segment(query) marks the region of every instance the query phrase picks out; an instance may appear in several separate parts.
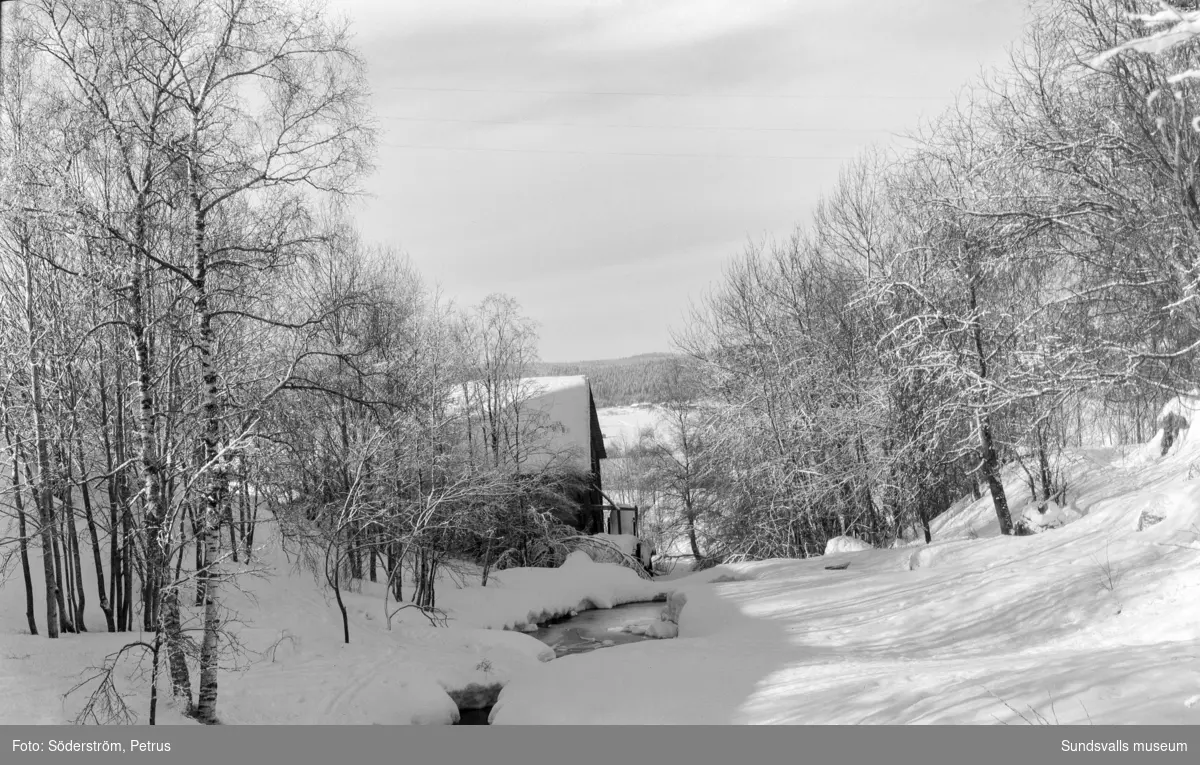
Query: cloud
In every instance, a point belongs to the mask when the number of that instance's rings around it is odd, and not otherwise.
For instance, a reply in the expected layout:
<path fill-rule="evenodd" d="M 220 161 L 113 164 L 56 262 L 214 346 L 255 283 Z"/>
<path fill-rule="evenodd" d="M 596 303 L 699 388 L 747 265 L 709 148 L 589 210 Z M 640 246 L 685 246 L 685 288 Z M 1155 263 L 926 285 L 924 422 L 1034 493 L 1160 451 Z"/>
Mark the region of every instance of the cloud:
<path fill-rule="evenodd" d="M 825 0 L 332 0 L 331 7 L 350 12 L 371 72 L 376 111 L 386 132 L 372 189 L 376 196 L 359 217 L 367 238 L 404 246 L 425 275 L 468 303 L 496 289 L 512 292 L 544 327 L 542 353 L 561 360 L 662 350 L 669 344 L 666 323 L 707 283 L 720 277 L 720 260 L 737 255 L 746 237 L 787 236 L 836 180 L 840 158 L 938 111 L 982 64 L 999 60 L 1019 29 L 1022 0 Z M 596 322 L 592 303 L 626 318 L 620 322 Z M 771 159 L 785 156 L 833 157 L 819 160 Z"/>
<path fill-rule="evenodd" d="M 785 13 L 789 4 L 783 0 L 766 0 L 762 2 L 748 2 L 744 0 L 608 0 L 599 0 L 587 9 L 592 22 L 587 28 L 558 40 L 555 46 L 558 51 L 574 53 L 617 53 L 633 51 L 663 51 L 671 48 L 697 45 L 748 29 L 765 27 Z"/>

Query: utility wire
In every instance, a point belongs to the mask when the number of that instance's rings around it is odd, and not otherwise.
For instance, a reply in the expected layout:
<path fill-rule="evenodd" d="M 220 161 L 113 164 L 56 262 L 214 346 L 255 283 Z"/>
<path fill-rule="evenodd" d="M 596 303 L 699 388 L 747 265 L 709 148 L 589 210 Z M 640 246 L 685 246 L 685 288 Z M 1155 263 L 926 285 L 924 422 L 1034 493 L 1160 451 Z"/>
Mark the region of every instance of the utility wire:
<path fill-rule="evenodd" d="M 514 125 L 544 127 L 668 130 L 721 131 L 824 133 L 885 133 L 892 132 L 882 128 L 829 127 L 742 126 L 694 125 L 672 125 L 563 123 L 515 120 L 442 118 L 409 116 L 405 115 L 381 115 L 381 119 L 408 122 Z"/>
<path fill-rule="evenodd" d="M 576 155 L 698 158 L 789 160 L 851 160 L 853 156 L 831 155 L 761 155 L 739 154 L 685 153 L 589 151 L 577 150 L 497 148 L 493 147 L 459 147 L 436 145 L 425 145 L 382 142 L 381 146 L 399 149 L 480 152 Z"/>
<path fill-rule="evenodd" d="M 948 96 L 901 94 L 741 94 L 719 93 L 694 93 L 635 91 L 582 91 L 527 89 L 496 89 L 452 87 L 391 86 L 386 90 L 397 91 L 481 93 L 568 96 L 606 96 L 629 97 L 680 98 L 814 100 L 943 100 Z"/>

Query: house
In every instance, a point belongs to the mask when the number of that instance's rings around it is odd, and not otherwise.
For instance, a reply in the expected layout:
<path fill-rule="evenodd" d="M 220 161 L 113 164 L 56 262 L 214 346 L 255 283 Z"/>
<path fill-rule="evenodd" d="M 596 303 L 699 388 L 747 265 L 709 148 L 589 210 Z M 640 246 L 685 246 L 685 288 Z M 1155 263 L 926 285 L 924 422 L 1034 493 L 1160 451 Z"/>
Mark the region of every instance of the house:
<path fill-rule="evenodd" d="M 605 528 L 603 509 L 604 502 L 601 460 L 608 458 L 590 384 L 586 376 L 532 377 L 523 380 L 527 395 L 524 404 L 527 411 L 535 411 L 544 417 L 548 436 L 544 439 L 545 449 L 531 449 L 530 460 L 540 468 L 562 455 L 567 455 L 566 462 L 589 476 L 589 487 L 575 498 L 581 507 L 576 527 L 588 533 L 602 532 Z"/>
<path fill-rule="evenodd" d="M 558 519 L 589 535 L 601 535 L 613 549 L 641 560 L 649 571 L 653 548 L 638 537 L 639 512 L 637 506 L 615 503 L 603 492 L 601 461 L 608 457 L 590 384 L 586 376 L 529 377 L 524 379 L 466 384 L 454 395 L 466 418 L 473 450 L 479 459 L 516 467 L 522 474 L 533 476 L 543 472 L 573 472 L 586 478 L 583 487 L 567 494 L 574 505 L 573 511 L 552 511 Z"/>
<path fill-rule="evenodd" d="M 589 498 L 593 504 L 602 504 L 600 462 L 607 457 L 591 386 L 586 376 L 526 377 L 520 381 L 518 404 L 531 428 L 544 431 L 530 440 L 524 455 L 524 465 L 536 469 L 544 468 L 555 462 L 575 467 L 592 475 L 594 486 Z"/>
<path fill-rule="evenodd" d="M 556 377 L 534 377 L 488 383 L 477 381 L 464 386 L 455 396 L 459 403 L 468 402 L 464 408 L 471 439 L 481 458 L 515 466 L 521 473 L 532 474 L 549 470 L 569 470 L 586 477 L 586 486 L 573 497 L 580 509 L 571 525 L 590 533 L 604 531 L 601 461 L 607 457 L 590 383 L 586 376 L 560 376 Z"/>

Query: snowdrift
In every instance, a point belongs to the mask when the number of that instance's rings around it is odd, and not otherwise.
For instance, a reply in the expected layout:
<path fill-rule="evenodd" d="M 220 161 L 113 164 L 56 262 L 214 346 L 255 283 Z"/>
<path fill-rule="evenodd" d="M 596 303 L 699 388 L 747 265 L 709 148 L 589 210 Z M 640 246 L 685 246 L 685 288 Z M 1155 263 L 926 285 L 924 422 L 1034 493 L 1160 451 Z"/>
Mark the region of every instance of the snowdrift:
<path fill-rule="evenodd" d="M 833 538 L 828 541 L 824 552 L 825 555 L 832 555 L 842 553 L 850 553 L 859 552 L 872 549 L 872 546 L 868 543 L 853 537 L 845 536 L 839 536 Z"/>
<path fill-rule="evenodd" d="M 341 617 L 333 597 L 317 578 L 285 553 L 277 533 L 265 526 L 258 535 L 265 538 L 253 564 L 231 564 L 242 571 L 237 589 L 226 588 L 224 600 L 238 644 L 227 660 L 232 670 L 220 673 L 219 714 L 226 724 L 447 724 L 457 721 L 460 709 L 490 706 L 504 683 L 555 656 L 551 647 L 515 629 L 586 608 L 609 608 L 620 603 L 666 598 L 666 591 L 625 568 L 592 562 L 584 553 L 573 554 L 560 569 L 511 569 L 492 573 L 487 587 L 446 577 L 439 586 L 438 605 L 446 611 L 449 627 L 434 627 L 411 608 L 395 614 L 389 630 L 381 584 L 363 583 L 354 591 L 343 591 L 350 624 L 350 644 L 343 644 Z M 7 724 L 60 724 L 74 721 L 94 683 L 64 699 L 60 697 L 122 646 L 146 635 L 106 633 L 98 609 L 88 613 L 87 632 L 54 641 L 26 634 L 23 583 L 19 576 L 6 579 L 0 592 L 0 688 L 23 690 L 0 698 L 0 722 Z M 117 686 L 130 697 L 131 722 L 146 722 L 149 693 L 147 681 L 137 673 L 137 651 L 118 668 Z M 160 702 L 159 724 L 193 724 L 169 702 Z M 185 622 L 198 627 L 198 609 L 185 606 Z M 160 686 L 160 699 L 171 698 L 165 675 Z"/>
<path fill-rule="evenodd" d="M 843 571 L 826 571 L 823 559 L 732 564 L 671 582 L 690 598 L 674 641 L 623 646 L 541 665 L 505 686 L 492 713 L 492 724 L 790 724 L 1022 723 L 1041 717 L 1062 724 L 1200 723 L 1200 517 L 1200 472 L 1197 446 L 1180 427 L 1166 456 L 1161 454 L 1162 432 L 1146 445 L 1075 451 L 1065 456 L 1068 500 L 1039 512 L 1017 470 L 1005 475 L 1016 518 L 1037 512 L 1041 534 L 1001 537 L 990 498 L 964 499 L 933 523 L 933 544 L 919 542 L 883 551 L 837 540 L 830 551 L 854 552 L 854 565 Z M 1184 400 L 1175 409 L 1194 413 L 1199 408 Z"/>
<path fill-rule="evenodd" d="M 352 642 L 343 645 L 341 616 L 329 592 L 313 574 L 294 564 L 268 527 L 254 566 L 242 563 L 241 590 L 225 589 L 239 645 L 221 675 L 220 715 L 225 723 L 447 724 L 458 718 L 458 709 L 491 704 L 493 724 L 1019 723 L 1037 716 L 1063 723 L 1200 723 L 1200 445 L 1189 433 L 1196 401 L 1184 398 L 1163 411 L 1179 415 L 1144 445 L 1073 451 L 1063 457 L 1068 489 L 1065 500 L 1040 512 L 1017 470 L 1004 476 L 1016 518 L 1038 512 L 1041 534 L 1000 536 L 990 498 L 961 500 L 932 524 L 934 541 L 878 550 L 842 539 L 830 548 L 854 556 L 850 568 L 829 572 L 823 558 L 730 564 L 665 580 L 645 581 L 630 570 L 574 554 L 558 569 L 512 569 L 492 573 L 487 587 L 480 587 L 477 571 L 443 579 L 437 594 L 450 626 L 434 628 L 411 608 L 396 614 L 389 629 L 380 584 L 365 583 L 344 594 Z M 0 579 L 0 687 L 20 690 L 0 695 L 0 723 L 62 723 L 74 719 L 86 696 L 64 694 L 134 635 L 106 634 L 98 610 L 90 605 L 87 633 L 49 640 L 24 634 L 24 592 L 20 575 Z M 579 610 L 656 599 L 677 591 L 686 596 L 675 640 L 640 642 L 554 659 L 550 648 L 520 630 Z M 148 688 L 132 660 L 122 666 L 116 681 L 144 723 Z M 159 713 L 162 723 L 191 724 L 169 705 Z M 84 575 L 89 597 L 96 586 Z"/>

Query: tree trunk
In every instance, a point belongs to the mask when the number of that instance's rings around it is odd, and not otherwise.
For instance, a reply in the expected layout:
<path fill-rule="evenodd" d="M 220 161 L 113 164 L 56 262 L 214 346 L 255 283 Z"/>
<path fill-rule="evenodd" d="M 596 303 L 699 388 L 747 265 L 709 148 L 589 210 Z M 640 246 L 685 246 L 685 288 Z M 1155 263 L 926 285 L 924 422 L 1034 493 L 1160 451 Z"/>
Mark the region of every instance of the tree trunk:
<path fill-rule="evenodd" d="M 202 437 L 204 485 L 203 529 L 204 535 L 204 569 L 197 575 L 204 588 L 204 614 L 199 666 L 200 675 L 196 718 L 204 724 L 217 724 L 216 708 L 218 693 L 219 580 L 222 565 L 220 547 L 220 528 L 227 491 L 227 477 L 223 459 L 219 457 L 220 421 L 220 394 L 214 358 L 214 341 L 213 318 L 207 286 L 208 271 L 206 229 L 207 221 L 201 197 L 198 161 L 194 155 L 188 161 L 188 190 L 192 209 L 193 239 L 192 245 L 193 267 L 191 280 L 194 297 L 197 361 L 202 394 Z"/>
<path fill-rule="evenodd" d="M 156 631 L 154 642 L 152 645 L 152 667 L 148 724 L 152 726 L 156 725 L 157 717 L 158 685 L 158 676 L 161 663 L 160 655 L 163 635 L 161 630 Z"/>
<path fill-rule="evenodd" d="M 134 573 L 137 563 L 136 558 L 135 535 L 132 512 L 128 499 L 123 504 L 123 536 L 124 544 L 122 554 L 123 578 L 123 603 L 125 610 L 125 631 L 132 631 L 134 615 L 133 600 L 133 585 Z"/>
<path fill-rule="evenodd" d="M 1039 426 L 1037 433 L 1039 464 L 1039 468 L 1042 487 L 1042 502 L 1048 502 L 1052 497 L 1054 492 L 1052 472 L 1047 447 L 1045 435 Z"/>
<path fill-rule="evenodd" d="M 992 433 L 991 420 L 986 408 L 988 403 L 985 394 L 978 416 L 978 425 L 983 472 L 991 494 L 1002 535 L 1012 535 L 1013 526 L 1003 485 L 1001 480 L 999 460 Z M 972 328 L 980 379 L 988 379 L 988 367 L 983 345 L 982 327 L 975 313 L 978 309 L 976 288 L 972 283 L 969 294 L 971 309 L 973 313 Z"/>
<path fill-rule="evenodd" d="M 195 711 L 192 700 L 189 671 L 184 646 L 184 638 L 181 623 L 178 586 L 166 589 L 163 593 L 163 631 L 166 635 L 166 639 L 173 696 L 183 701 L 186 715 L 192 715 Z"/>
<path fill-rule="evenodd" d="M 9 430 L 6 422 L 5 431 L 6 444 L 12 455 L 12 473 L 11 478 L 14 491 L 14 503 L 18 519 L 19 548 L 25 592 L 27 622 L 32 636 L 38 635 L 35 613 L 35 601 L 31 570 L 29 561 L 27 529 L 18 460 L 19 456 L 19 448 L 15 447 L 9 436 Z"/>
<path fill-rule="evenodd" d="M 75 578 L 73 564 L 73 550 L 67 522 L 66 512 L 60 511 L 58 516 L 60 525 L 57 530 L 61 546 L 62 567 L 59 572 L 61 578 L 63 595 L 62 613 L 67 615 L 73 629 L 69 630 L 64 626 L 64 631 L 77 631 L 78 629 L 75 624 L 77 620 L 77 603 L 75 589 Z"/>
<path fill-rule="evenodd" d="M 109 594 L 117 631 L 125 631 L 123 580 L 121 512 L 123 472 L 116 471 L 116 465 L 123 465 L 124 422 L 121 412 L 122 404 L 120 369 L 118 365 L 116 390 L 117 402 L 116 423 L 112 422 L 109 409 L 103 350 L 102 343 L 98 382 L 102 439 L 105 456 L 106 478 L 105 482 L 109 505 L 109 541 L 110 551 Z"/>
<path fill-rule="evenodd" d="M 74 587 L 76 600 L 75 621 L 75 627 L 78 632 L 87 632 L 84 617 L 86 602 L 86 596 L 83 582 L 82 565 L 82 558 L 76 519 L 72 511 L 69 517 L 70 544 L 74 569 Z"/>
<path fill-rule="evenodd" d="M 495 534 L 495 529 L 489 529 L 488 542 L 484 554 L 484 563 L 481 578 L 481 587 L 486 587 L 488 582 L 489 575 L 492 562 L 491 555 Z"/>
<path fill-rule="evenodd" d="M 238 551 L 237 531 L 233 516 L 232 502 L 225 505 L 225 515 L 229 528 L 231 547 L 231 558 L 234 563 L 239 562 Z"/>
<path fill-rule="evenodd" d="M 218 579 L 221 569 L 220 528 L 220 509 L 221 499 L 216 486 L 210 485 L 204 511 L 204 568 L 197 575 L 203 582 L 204 601 L 203 630 L 200 653 L 200 679 L 196 718 L 206 724 L 217 724 L 216 707 L 218 692 L 218 641 L 220 625 Z"/>
<path fill-rule="evenodd" d="M 693 555 L 696 560 L 700 560 L 702 556 L 698 544 L 695 521 L 696 521 L 696 515 L 693 504 L 689 496 L 685 501 L 688 539 L 690 547 Z"/>
<path fill-rule="evenodd" d="M 990 418 L 986 415 L 979 415 L 979 428 L 982 457 L 982 469 L 991 494 L 996 515 L 1002 535 L 1011 535 L 1013 531 L 1013 525 L 1003 484 L 1000 477 L 1000 466 L 991 431 Z"/>
<path fill-rule="evenodd" d="M 25 251 L 25 309 L 28 371 L 30 375 L 32 412 L 34 424 L 34 446 L 37 468 L 36 480 L 31 482 L 39 517 L 39 529 L 42 543 L 47 621 L 47 636 L 52 639 L 60 637 L 60 605 L 61 595 L 55 570 L 54 510 L 51 489 L 48 483 L 50 474 L 43 413 L 44 402 L 42 393 L 41 366 L 37 349 L 37 329 L 33 296 L 32 254 Z"/>
<path fill-rule="evenodd" d="M 73 596 L 76 632 L 85 632 L 84 614 L 86 602 L 86 597 L 83 585 L 82 566 L 76 519 L 73 501 L 73 474 L 69 452 L 64 449 L 63 460 L 66 481 L 63 490 L 63 499 L 64 521 L 67 527 L 67 543 L 70 554 L 69 564 L 72 568 L 71 587 Z"/>
<path fill-rule="evenodd" d="M 77 425 L 77 432 L 80 432 L 80 438 L 77 442 L 78 456 L 81 474 L 81 493 L 87 526 L 93 553 L 93 563 L 96 571 L 98 594 L 100 602 L 100 607 L 105 617 L 108 632 L 115 632 L 115 625 L 112 606 L 106 594 L 105 577 L 99 539 L 91 500 L 89 484 L 82 443 L 82 434 Z"/>
<path fill-rule="evenodd" d="M 922 495 L 918 507 L 919 518 L 923 532 L 926 545 L 932 543 L 932 537 L 930 523 L 930 516 L 928 503 Z"/>
<path fill-rule="evenodd" d="M 239 529 L 241 537 L 241 542 L 245 558 L 249 563 L 251 556 L 249 542 L 250 541 L 248 524 L 249 488 L 248 484 L 244 478 L 238 494 L 239 514 Z"/>
<path fill-rule="evenodd" d="M 164 530 L 163 526 L 166 513 L 166 499 L 163 492 L 163 464 L 158 452 L 155 434 L 154 366 L 153 349 L 148 334 L 148 267 L 144 266 L 132 279 L 130 294 L 134 317 L 130 325 L 138 376 L 139 409 L 138 416 L 140 459 L 143 474 L 142 491 L 145 503 L 145 568 L 143 572 L 143 623 L 147 631 L 156 629 L 160 621 L 158 611 L 161 600 L 156 594 L 164 578 L 163 542 Z M 125 532 L 130 535 L 134 529 L 127 515 Z"/>
<path fill-rule="evenodd" d="M 336 600 L 342 620 L 344 639 L 344 644 L 349 644 L 350 640 L 347 609 L 341 595 L 340 582 L 340 574 L 342 563 L 342 552 L 340 538 L 341 528 L 335 532 L 334 539 L 327 545 L 325 563 L 327 580 L 334 590 Z"/>
<path fill-rule="evenodd" d="M 393 542 L 388 545 L 387 552 L 388 558 L 389 580 L 393 589 L 393 596 L 397 602 L 403 601 L 402 568 L 403 553 L 398 544 Z M 486 569 L 485 569 L 484 577 L 486 581 Z"/>
<path fill-rule="evenodd" d="M 197 574 L 196 580 L 194 605 L 200 608 L 204 602 L 204 593 L 205 581 L 199 574 L 205 569 L 204 558 L 204 540 L 205 536 L 202 519 L 197 512 L 192 502 L 187 503 L 187 513 L 191 522 L 194 544 L 194 567 Z"/>
<path fill-rule="evenodd" d="M 250 510 L 251 516 L 248 531 L 244 536 L 244 540 L 247 552 L 247 558 L 251 557 L 253 548 L 255 531 L 257 526 L 258 506 L 258 496 L 256 492 L 250 504 Z"/>
<path fill-rule="evenodd" d="M 58 611 L 60 631 L 71 633 L 75 631 L 72 618 L 72 611 L 67 606 L 62 557 L 63 557 L 60 545 L 60 535 L 56 520 L 55 525 L 52 529 L 51 538 L 53 564 L 55 575 L 55 593 Z"/>

